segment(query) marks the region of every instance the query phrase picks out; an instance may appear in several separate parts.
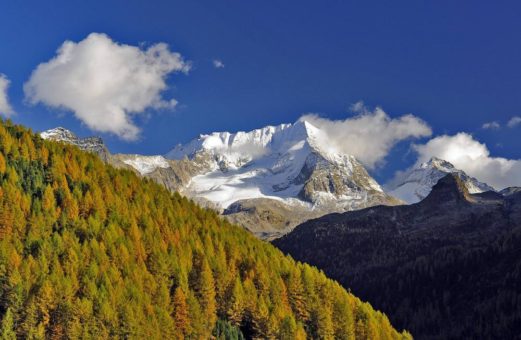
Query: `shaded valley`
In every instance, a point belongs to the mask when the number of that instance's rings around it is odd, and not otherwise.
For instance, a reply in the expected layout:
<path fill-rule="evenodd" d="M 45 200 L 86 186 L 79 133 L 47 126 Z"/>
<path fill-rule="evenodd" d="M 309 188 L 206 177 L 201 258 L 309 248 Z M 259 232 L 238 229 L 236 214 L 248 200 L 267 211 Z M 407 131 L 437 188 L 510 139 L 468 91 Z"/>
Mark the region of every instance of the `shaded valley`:
<path fill-rule="evenodd" d="M 503 338 L 518 339 L 521 329 L 521 221 L 521 193 L 515 188 L 502 191 L 503 194 L 492 192 L 470 194 L 457 174 L 450 174 L 438 181 L 428 196 L 421 202 L 408 206 L 386 207 L 380 206 L 342 214 L 333 214 L 303 223 L 288 235 L 274 241 L 275 245 L 299 260 L 308 262 L 324 270 L 326 274 L 339 281 L 347 288 L 389 314 L 393 323 L 400 327 L 407 327 L 418 339 Z"/>

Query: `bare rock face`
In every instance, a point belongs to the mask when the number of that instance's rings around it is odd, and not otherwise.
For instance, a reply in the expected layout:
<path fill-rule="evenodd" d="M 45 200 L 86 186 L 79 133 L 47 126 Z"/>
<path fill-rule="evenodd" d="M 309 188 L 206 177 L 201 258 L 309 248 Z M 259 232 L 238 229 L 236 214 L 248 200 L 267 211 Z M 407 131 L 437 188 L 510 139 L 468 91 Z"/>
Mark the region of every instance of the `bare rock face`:
<path fill-rule="evenodd" d="M 439 180 L 433 187 L 429 195 L 422 201 L 422 205 L 432 204 L 433 205 L 448 204 L 450 205 L 474 201 L 467 188 L 463 180 L 458 175 L 449 174 Z"/>
<path fill-rule="evenodd" d="M 261 238 L 270 240 L 282 236 L 304 220 L 311 218 L 320 216 L 320 213 L 311 211 L 307 206 L 289 206 L 283 202 L 274 199 L 259 198 L 253 199 L 242 200 L 235 202 L 223 211 L 223 216 L 231 222 L 244 226 L 254 234 Z"/>
<path fill-rule="evenodd" d="M 377 182 L 369 175 L 364 167 L 352 156 L 348 156 L 340 159 L 340 161 L 333 162 L 316 153 L 311 153 L 307 158 L 298 176 L 294 179 L 293 184 L 302 185 L 302 188 L 298 194 L 298 198 L 311 203 L 318 204 L 322 201 L 332 197 L 343 201 L 350 200 L 352 209 L 351 210 L 379 204 L 394 205 L 402 203 L 383 192 Z"/>
<path fill-rule="evenodd" d="M 96 137 L 78 138 L 75 134 L 68 130 L 62 127 L 58 127 L 41 133 L 40 136 L 44 139 L 46 139 L 63 142 L 74 145 L 85 151 L 95 153 L 104 161 L 107 162 L 110 157 L 110 153 L 106 147 L 103 141 L 100 137 Z"/>
<path fill-rule="evenodd" d="M 117 154 L 112 157 L 114 163 L 123 164 L 133 169 L 141 175 L 152 179 L 158 183 L 163 185 L 171 191 L 181 192 L 182 193 L 193 177 L 207 170 L 203 161 L 199 162 L 186 159 L 176 160 L 171 160 L 167 159 L 162 156 L 148 156 L 124 154 Z"/>

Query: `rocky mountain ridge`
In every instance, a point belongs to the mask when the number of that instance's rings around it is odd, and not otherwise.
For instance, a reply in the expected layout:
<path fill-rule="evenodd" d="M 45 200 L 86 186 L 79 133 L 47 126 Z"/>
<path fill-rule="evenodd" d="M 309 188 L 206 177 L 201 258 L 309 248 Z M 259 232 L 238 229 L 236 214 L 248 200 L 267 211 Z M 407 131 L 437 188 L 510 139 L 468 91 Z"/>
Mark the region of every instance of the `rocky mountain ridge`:
<path fill-rule="evenodd" d="M 191 189 L 226 208 L 232 203 L 226 196 L 240 197 L 244 199 L 259 198 L 285 199 L 298 198 L 306 202 L 320 205 L 321 201 L 327 200 L 329 194 L 334 201 L 348 195 L 350 199 L 361 198 L 359 192 L 384 192 L 377 182 L 371 178 L 360 163 L 352 156 L 327 150 L 320 142 L 322 131 L 306 121 L 299 121 L 294 124 L 284 124 L 277 126 L 270 126 L 248 132 L 238 132 L 233 134 L 226 132 L 215 133 L 200 136 L 186 145 L 179 145 L 165 155 L 168 159 L 179 160 L 186 158 L 200 162 L 201 158 L 206 160 L 212 191 L 207 196 L 206 191 L 210 191 L 204 183 L 205 178 L 195 178 Z M 214 188 L 217 181 L 218 187 Z M 214 194 L 218 191 L 219 195 Z"/>
<path fill-rule="evenodd" d="M 495 189 L 487 184 L 483 183 L 468 175 L 463 171 L 456 168 L 451 163 L 441 159 L 434 157 L 427 162 L 422 163 L 418 166 L 407 171 L 398 182 L 390 186 L 389 194 L 402 200 L 410 204 L 418 202 L 427 197 L 430 192 L 432 187 L 443 177 L 450 173 L 456 174 L 463 182 L 470 193 L 477 193 L 489 191 L 494 191 Z"/>
<path fill-rule="evenodd" d="M 185 145 L 179 145 L 164 155 L 147 156 L 119 154 L 111 155 L 99 138 L 77 138 L 71 131 L 59 128 L 40 133 L 42 137 L 74 144 L 85 150 L 98 153 L 106 161 L 115 166 L 129 168 L 164 185 L 170 190 L 179 192 L 195 200 L 200 204 L 218 210 L 232 221 L 243 225 L 261 237 L 270 238 L 283 234 L 306 219 L 337 211 L 347 211 L 380 204 L 400 204 L 401 202 L 386 194 L 379 185 L 353 156 L 330 150 L 321 141 L 323 132 L 308 122 L 300 120 L 294 124 L 283 124 L 250 131 L 233 133 L 223 132 L 200 136 Z"/>
<path fill-rule="evenodd" d="M 114 166 L 128 168 L 192 199 L 201 205 L 215 209 L 231 221 L 242 225 L 260 237 L 270 239 L 283 235 L 300 223 L 329 213 L 351 211 L 379 205 L 398 205 L 404 202 L 384 192 L 382 188 L 368 173 L 362 164 L 355 157 L 330 148 L 324 141 L 324 132 L 306 121 L 299 121 L 293 124 L 270 126 L 248 132 L 217 132 L 200 136 L 186 144 L 177 146 L 164 155 L 110 154 L 100 137 L 79 138 L 65 128 L 58 128 L 40 133 L 42 137 L 74 144 L 85 150 L 97 153 L 104 160 Z M 430 191 L 430 185 L 434 185 L 436 180 L 448 172 L 454 172 L 463 180 L 470 192 L 479 192 L 489 188 L 443 160 L 433 159 L 410 173 L 407 180 L 392 193 L 399 193 L 404 187 L 413 185 L 416 199 Z"/>
<path fill-rule="evenodd" d="M 92 137 L 80 138 L 76 136 L 73 132 L 62 127 L 58 127 L 40 133 L 40 135 L 43 139 L 47 139 L 51 140 L 65 142 L 77 146 L 81 149 L 85 151 L 92 152 L 98 154 L 103 161 L 108 161 L 110 157 L 110 153 L 105 145 L 103 141 L 100 137 Z"/>

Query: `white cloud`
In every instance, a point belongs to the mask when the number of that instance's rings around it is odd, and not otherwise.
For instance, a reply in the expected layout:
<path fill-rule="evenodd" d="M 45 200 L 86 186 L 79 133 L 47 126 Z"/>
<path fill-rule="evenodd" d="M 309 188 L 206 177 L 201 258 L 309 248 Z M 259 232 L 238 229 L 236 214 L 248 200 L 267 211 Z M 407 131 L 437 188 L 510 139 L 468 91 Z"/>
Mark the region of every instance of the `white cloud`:
<path fill-rule="evenodd" d="M 378 106 L 372 113 L 360 102 L 352 106 L 352 110 L 358 115 L 342 120 L 335 121 L 319 117 L 318 115 L 312 114 L 305 115 L 299 119 L 304 120 L 309 122 L 324 131 L 322 144 L 329 146 L 337 151 L 353 155 L 365 165 L 370 168 L 374 168 L 381 163 L 396 143 L 409 138 L 416 138 L 430 136 L 432 132 L 428 124 L 419 118 L 411 114 L 404 115 L 398 118 L 391 118 Z"/>
<path fill-rule="evenodd" d="M 484 129 L 488 129 L 495 130 L 500 129 L 501 125 L 496 121 L 491 121 L 493 122 L 488 122 L 483 124 L 482 127 Z"/>
<path fill-rule="evenodd" d="M 509 186 L 521 186 L 521 160 L 516 160 L 499 157 L 491 157 L 488 149 L 486 145 L 477 141 L 469 134 L 462 132 L 452 136 L 446 135 L 439 136 L 432 139 L 423 145 L 415 145 L 414 148 L 418 153 L 418 160 L 416 166 L 423 162 L 427 161 L 434 156 L 445 160 L 451 163 L 456 167 L 464 171 L 469 175 L 475 177 L 479 180 L 487 183 L 497 189 L 502 189 Z"/>
<path fill-rule="evenodd" d="M 171 52 L 166 44 L 162 43 L 155 44 L 146 49 L 114 42 L 106 34 L 92 33 L 80 42 L 65 41 L 58 50 L 54 58 L 39 65 L 24 86 L 26 98 L 33 104 L 41 102 L 49 106 L 67 109 L 73 111 L 76 117 L 93 130 L 113 133 L 126 140 L 134 140 L 138 138 L 140 130 L 133 121 L 133 116 L 141 114 L 148 109 L 173 108 L 177 103 L 176 99 L 163 100 L 160 93 L 168 88 L 165 79 L 169 74 L 176 72 L 189 72 L 190 64 L 184 61 L 180 54 Z"/>
<path fill-rule="evenodd" d="M 6 117 L 9 117 L 15 114 L 15 113 L 10 104 L 8 96 L 7 91 L 9 87 L 10 83 L 9 79 L 3 74 L 0 73 L 0 115 L 2 115 Z"/>
<path fill-rule="evenodd" d="M 212 62 L 214 67 L 217 68 L 223 68 L 225 67 L 224 63 L 220 60 L 218 59 L 214 59 Z"/>
<path fill-rule="evenodd" d="M 511 128 L 515 127 L 520 124 L 521 124 L 521 117 L 517 116 L 514 116 L 508 121 L 507 126 Z"/>

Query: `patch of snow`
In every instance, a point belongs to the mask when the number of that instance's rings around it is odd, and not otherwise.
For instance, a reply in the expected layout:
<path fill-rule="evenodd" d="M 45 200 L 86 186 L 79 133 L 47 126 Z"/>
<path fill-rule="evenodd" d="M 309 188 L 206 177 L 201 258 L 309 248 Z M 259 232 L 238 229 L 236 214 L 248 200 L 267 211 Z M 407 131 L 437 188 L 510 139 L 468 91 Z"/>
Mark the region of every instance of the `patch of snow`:
<path fill-rule="evenodd" d="M 133 155 L 129 155 L 127 159 L 123 160 L 124 163 L 129 165 L 136 169 L 141 175 L 144 175 L 152 172 L 158 168 L 167 168 L 170 166 L 166 159 L 162 156 L 149 156 Z"/>

